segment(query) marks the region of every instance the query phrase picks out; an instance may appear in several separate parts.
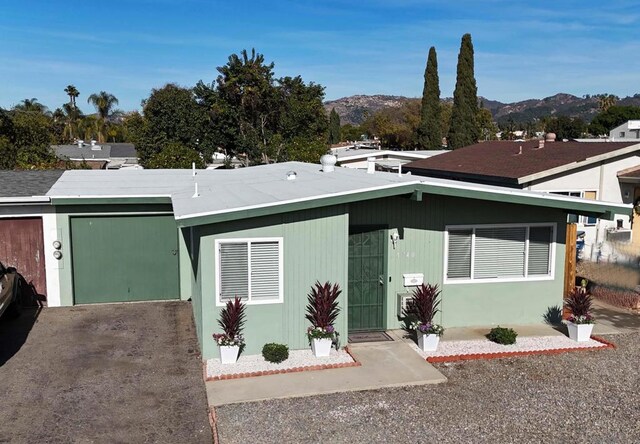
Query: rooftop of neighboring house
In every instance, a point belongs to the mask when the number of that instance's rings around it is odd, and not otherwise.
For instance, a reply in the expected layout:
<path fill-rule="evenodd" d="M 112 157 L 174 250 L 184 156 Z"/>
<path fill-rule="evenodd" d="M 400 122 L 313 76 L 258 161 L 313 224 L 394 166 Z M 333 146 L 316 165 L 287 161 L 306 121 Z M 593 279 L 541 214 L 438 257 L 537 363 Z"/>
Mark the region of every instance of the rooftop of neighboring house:
<path fill-rule="evenodd" d="M 609 138 L 613 141 L 618 141 L 637 140 L 640 144 L 640 120 L 630 120 L 612 129 L 609 133 Z"/>
<path fill-rule="evenodd" d="M 636 165 L 636 166 L 622 170 L 617 173 L 617 176 L 621 182 L 636 182 L 640 180 L 640 165 Z"/>
<path fill-rule="evenodd" d="M 623 205 L 507 188 L 422 177 L 413 175 L 378 172 L 371 174 L 361 170 L 337 167 L 332 172 L 324 171 L 320 165 L 297 162 L 288 162 L 229 170 L 129 170 L 109 171 L 73 170 L 65 172 L 48 194 L 54 204 L 93 204 L 101 202 L 141 203 L 145 202 L 172 203 L 175 218 L 181 226 L 187 226 L 275 214 L 378 198 L 402 195 L 422 200 L 422 193 L 532 205 L 587 212 L 605 216 L 628 207 Z"/>
<path fill-rule="evenodd" d="M 90 143 L 59 145 L 53 145 L 52 148 L 58 158 L 74 160 L 113 159 L 137 159 L 138 155 L 134 145 L 130 143 L 110 143 L 102 144 Z"/>
<path fill-rule="evenodd" d="M 631 141 L 625 142 L 590 143 L 574 141 L 542 141 L 535 140 L 522 142 L 506 141 L 488 141 L 468 146 L 440 155 L 404 164 L 403 169 L 420 175 L 508 186 L 522 187 L 525 183 L 587 166 L 597 162 L 630 154 L 640 152 L 640 143 Z"/>
<path fill-rule="evenodd" d="M 26 170 L 24 171 L 0 170 L 0 198 L 18 198 L 40 196 L 44 196 L 56 182 L 64 172 L 63 170 Z"/>
<path fill-rule="evenodd" d="M 448 152 L 447 150 L 408 150 L 404 151 L 385 149 L 360 148 L 354 146 L 344 147 L 334 148 L 330 151 L 338 158 L 338 162 L 342 162 L 356 160 L 366 160 L 368 157 L 385 158 L 422 159 Z"/>

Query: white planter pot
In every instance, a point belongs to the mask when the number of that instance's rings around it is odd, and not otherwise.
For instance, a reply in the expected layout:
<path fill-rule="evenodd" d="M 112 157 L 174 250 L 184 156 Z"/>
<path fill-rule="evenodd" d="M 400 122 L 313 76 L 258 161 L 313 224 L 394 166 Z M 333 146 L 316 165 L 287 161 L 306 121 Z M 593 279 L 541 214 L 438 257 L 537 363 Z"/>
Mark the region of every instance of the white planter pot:
<path fill-rule="evenodd" d="M 329 357 L 332 344 L 332 339 L 328 338 L 324 338 L 320 339 L 314 338 L 311 342 L 311 346 L 313 353 L 315 357 Z"/>
<path fill-rule="evenodd" d="M 220 355 L 221 363 L 224 364 L 231 364 L 236 363 L 238 356 L 240 347 L 236 345 L 237 346 L 219 346 Z"/>
<path fill-rule="evenodd" d="M 423 351 L 436 351 L 440 340 L 440 336 L 435 334 L 426 334 L 418 333 L 418 344 L 419 348 Z"/>
<path fill-rule="evenodd" d="M 567 326 L 570 339 L 574 340 L 578 342 L 584 342 L 589 340 L 594 326 L 594 324 L 575 324 L 571 322 L 567 322 Z"/>

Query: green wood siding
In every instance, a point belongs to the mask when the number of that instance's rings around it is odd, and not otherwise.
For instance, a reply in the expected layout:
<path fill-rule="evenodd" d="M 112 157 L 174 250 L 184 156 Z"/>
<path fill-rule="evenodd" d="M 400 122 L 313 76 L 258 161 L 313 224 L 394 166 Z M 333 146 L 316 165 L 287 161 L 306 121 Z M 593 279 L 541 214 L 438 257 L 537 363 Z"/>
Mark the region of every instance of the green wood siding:
<path fill-rule="evenodd" d="M 336 328 L 346 342 L 348 309 L 346 305 L 347 295 L 348 217 L 343 206 L 334 206 L 264 217 L 200 226 L 197 231 L 199 240 L 197 245 L 198 265 L 197 284 L 202 290 L 197 297 L 201 304 L 201 308 L 197 308 L 198 301 L 194 295 L 194 310 L 200 310 L 202 318 L 202 355 L 206 359 L 218 356 L 218 349 L 211 336 L 220 330 L 217 323 L 221 308 L 215 305 L 215 239 L 263 237 L 283 237 L 284 285 L 283 303 L 278 303 L 247 306 L 247 319 L 245 329 L 246 346 L 245 354 L 259 354 L 264 344 L 269 342 L 286 343 L 292 349 L 304 349 L 309 347 L 305 329 L 310 325 L 304 317 L 308 294 L 314 281 L 338 283 L 343 290 L 339 302 L 342 312 L 336 323 Z"/>
<path fill-rule="evenodd" d="M 439 285 L 442 289 L 442 305 L 437 321 L 448 327 L 479 325 L 489 325 L 501 323 L 528 324 L 543 322 L 542 316 L 549 308 L 562 305 L 565 217 L 564 211 L 546 208 L 424 194 L 421 202 L 398 197 L 349 204 L 349 221 L 351 226 L 380 224 L 388 226 L 389 233 L 398 232 L 399 240 L 394 248 L 388 235 L 386 241 L 388 246 L 387 324 L 387 328 L 400 328 L 397 310 L 397 294 L 412 291 L 403 286 L 402 273 L 424 273 L 425 282 Z M 556 245 L 555 279 L 543 281 L 492 283 L 454 284 L 443 285 L 444 249 L 444 230 L 447 225 L 516 223 L 531 223 L 536 222 L 557 222 Z"/>
<path fill-rule="evenodd" d="M 87 216 L 71 218 L 71 234 L 74 295 L 76 304 L 111 302 L 176 299 L 179 295 L 178 244 L 176 224 L 172 216 Z"/>

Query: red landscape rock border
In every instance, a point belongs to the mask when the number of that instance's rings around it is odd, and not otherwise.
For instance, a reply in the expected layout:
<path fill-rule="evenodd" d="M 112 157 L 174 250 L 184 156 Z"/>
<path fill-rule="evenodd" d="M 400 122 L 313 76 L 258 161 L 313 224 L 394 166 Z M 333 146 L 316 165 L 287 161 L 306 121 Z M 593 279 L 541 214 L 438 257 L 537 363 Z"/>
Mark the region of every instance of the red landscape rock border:
<path fill-rule="evenodd" d="M 309 366 L 273 370 L 231 374 L 208 377 L 206 375 L 206 365 L 205 368 L 205 380 L 210 381 L 236 379 L 279 374 L 309 371 L 332 369 L 361 366 L 361 364 L 352 354 L 348 347 L 343 348 L 353 360 L 353 362 L 333 364 L 324 364 Z"/>
<path fill-rule="evenodd" d="M 491 359 L 505 358 L 532 355 L 551 355 L 577 351 L 585 351 L 602 350 L 616 347 L 615 344 L 597 336 L 591 336 L 592 339 L 605 345 L 605 347 L 580 347 L 542 350 L 528 351 L 518 351 L 493 353 L 471 354 L 427 357 L 426 361 L 430 363 L 438 363 L 459 361 L 468 360 Z"/>

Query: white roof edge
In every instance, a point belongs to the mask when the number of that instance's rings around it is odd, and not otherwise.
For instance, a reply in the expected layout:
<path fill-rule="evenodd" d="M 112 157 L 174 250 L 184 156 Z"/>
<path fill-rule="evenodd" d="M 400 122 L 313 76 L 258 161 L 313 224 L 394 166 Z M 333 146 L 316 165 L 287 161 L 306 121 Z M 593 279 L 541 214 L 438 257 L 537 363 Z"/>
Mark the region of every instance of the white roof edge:
<path fill-rule="evenodd" d="M 393 155 L 402 156 L 420 159 L 431 157 L 432 156 L 426 156 L 419 154 L 412 153 L 411 151 L 404 151 L 382 150 L 376 150 L 376 152 L 368 153 L 354 153 L 347 156 L 343 156 L 337 155 L 338 162 L 343 161 L 352 160 L 360 158 L 376 157 L 382 155 Z"/>
<path fill-rule="evenodd" d="M 634 205 L 597 200 L 593 200 L 553 194 L 553 193 L 535 190 L 528 190 L 512 189 L 496 187 L 488 188 L 488 186 L 477 186 L 463 182 L 453 184 L 437 182 L 427 180 L 420 182 L 423 184 L 437 186 L 445 188 L 454 188 L 472 191 L 490 192 L 496 194 L 510 195 L 535 198 L 545 200 L 551 200 L 569 202 L 577 202 L 584 204 L 598 206 L 608 206 L 623 209 L 631 209 Z"/>
<path fill-rule="evenodd" d="M 50 198 L 46 196 L 25 196 L 21 197 L 0 197 L 0 204 L 15 203 L 46 203 L 50 202 Z"/>
<path fill-rule="evenodd" d="M 591 157 L 590 157 L 578 162 L 574 162 L 550 169 L 518 178 L 518 184 L 526 183 L 549 176 L 592 164 L 604 160 L 621 155 L 628 154 L 640 150 L 640 143 L 636 143 L 634 144 L 617 150 Z"/>
<path fill-rule="evenodd" d="M 153 194 L 151 195 L 47 195 L 48 198 L 61 199 L 85 199 L 118 198 L 122 198 L 126 199 L 131 198 L 146 198 L 165 197 L 170 198 L 172 194 Z"/>
<path fill-rule="evenodd" d="M 215 211 L 203 212 L 179 216 L 174 217 L 177 220 L 182 220 L 228 213 L 239 211 L 273 207 L 287 204 L 303 202 L 332 197 L 345 196 L 360 193 L 400 187 L 410 185 L 415 185 L 422 182 L 415 180 L 414 181 L 400 182 L 381 186 L 358 189 L 341 192 L 318 195 L 300 198 L 261 204 L 250 205 Z"/>

